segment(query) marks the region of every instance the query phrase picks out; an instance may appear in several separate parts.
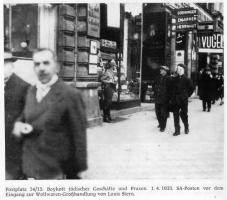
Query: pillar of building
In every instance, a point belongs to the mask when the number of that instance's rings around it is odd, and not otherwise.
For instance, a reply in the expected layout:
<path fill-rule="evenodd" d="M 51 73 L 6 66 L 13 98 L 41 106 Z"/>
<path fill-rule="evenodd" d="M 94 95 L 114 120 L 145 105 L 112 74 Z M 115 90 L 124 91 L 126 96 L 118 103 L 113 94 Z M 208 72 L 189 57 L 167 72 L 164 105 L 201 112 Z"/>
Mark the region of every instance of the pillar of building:
<path fill-rule="evenodd" d="M 191 78 L 192 64 L 192 31 L 188 31 L 190 32 L 187 32 L 187 40 L 186 55 L 187 71 L 186 73 L 188 78 Z"/>
<path fill-rule="evenodd" d="M 174 72 L 176 65 L 176 32 L 174 31 L 172 31 L 171 38 L 171 60 L 170 71 L 173 72 Z"/>
<path fill-rule="evenodd" d="M 100 13 L 99 4 L 72 4 L 68 5 L 64 4 L 59 7 L 59 16 L 58 53 L 59 61 L 61 65 L 60 75 L 63 79 L 81 92 L 86 106 L 86 110 L 88 122 L 88 126 L 98 125 L 102 124 L 102 120 L 99 103 L 98 92 L 98 87 L 101 85 L 98 81 L 97 67 L 98 63 L 98 50 L 100 47 L 99 35 L 100 23 Z M 91 52 L 91 45 L 93 46 L 93 50 Z"/>

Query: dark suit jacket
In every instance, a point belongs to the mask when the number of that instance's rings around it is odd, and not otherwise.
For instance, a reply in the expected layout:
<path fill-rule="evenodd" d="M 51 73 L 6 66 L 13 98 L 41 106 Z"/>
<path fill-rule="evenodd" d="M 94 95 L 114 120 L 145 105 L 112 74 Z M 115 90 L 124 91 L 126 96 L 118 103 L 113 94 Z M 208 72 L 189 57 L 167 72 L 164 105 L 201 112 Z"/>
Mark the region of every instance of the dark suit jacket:
<path fill-rule="evenodd" d="M 181 104 L 183 102 L 188 101 L 188 99 L 192 94 L 194 90 L 194 88 L 191 80 L 185 76 L 184 75 L 182 76 L 173 77 L 171 83 L 171 88 L 170 92 L 171 92 L 170 98 L 171 100 L 171 104 Z"/>
<path fill-rule="evenodd" d="M 25 108 L 21 120 L 32 125 L 34 129 L 32 133 L 24 137 L 23 154 L 23 171 L 26 176 L 38 179 L 51 179 L 60 173 L 64 173 L 70 178 L 75 178 L 78 172 L 82 171 L 87 169 L 86 135 L 86 121 L 85 106 L 81 96 L 75 89 L 58 80 L 51 88 L 48 94 L 44 97 L 40 103 L 37 102 L 36 97 L 36 87 L 32 87 L 28 90 Z"/>
<path fill-rule="evenodd" d="M 11 134 L 14 124 L 15 120 L 17 119 L 22 112 L 23 111 L 26 94 L 29 84 L 24 81 L 16 75 L 12 74 L 8 81 L 6 83 L 4 93 L 5 91 L 4 97 L 5 95 L 5 145 L 6 171 L 12 178 L 13 179 L 18 179 L 21 175 L 21 166 L 22 148 L 21 143 Z"/>
<path fill-rule="evenodd" d="M 155 103 L 162 104 L 168 104 L 168 103 L 170 96 L 170 79 L 167 75 L 163 76 L 160 75 L 155 81 L 154 84 L 154 91 Z"/>

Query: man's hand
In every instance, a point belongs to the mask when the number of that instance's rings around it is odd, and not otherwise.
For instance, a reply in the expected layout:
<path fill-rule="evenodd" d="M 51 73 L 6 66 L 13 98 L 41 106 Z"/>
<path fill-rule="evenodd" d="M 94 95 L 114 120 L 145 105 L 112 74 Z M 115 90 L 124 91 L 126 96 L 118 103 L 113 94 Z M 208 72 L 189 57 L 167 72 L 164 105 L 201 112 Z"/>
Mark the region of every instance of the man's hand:
<path fill-rule="evenodd" d="M 14 136 L 19 137 L 20 137 L 24 134 L 28 134 L 32 132 L 33 131 L 33 127 L 29 124 L 20 122 L 16 122 L 14 125 L 14 127 L 12 132 Z"/>

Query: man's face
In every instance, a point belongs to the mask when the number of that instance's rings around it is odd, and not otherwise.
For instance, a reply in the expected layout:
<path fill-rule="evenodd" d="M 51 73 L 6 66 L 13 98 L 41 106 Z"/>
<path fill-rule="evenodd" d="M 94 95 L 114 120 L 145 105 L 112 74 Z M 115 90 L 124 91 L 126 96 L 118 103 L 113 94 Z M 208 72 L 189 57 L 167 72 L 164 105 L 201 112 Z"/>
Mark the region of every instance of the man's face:
<path fill-rule="evenodd" d="M 48 83 L 57 72 L 58 71 L 57 66 L 57 64 L 53 57 L 52 53 L 51 52 L 46 50 L 47 51 L 44 51 L 38 52 L 33 55 L 34 66 L 34 70 L 40 82 L 44 84 Z"/>
<path fill-rule="evenodd" d="M 12 74 L 13 72 L 13 63 L 10 61 L 4 61 L 4 81 L 6 82 Z"/>
<path fill-rule="evenodd" d="M 182 66 L 177 66 L 176 71 L 178 75 L 182 76 L 184 73 L 184 68 L 180 67 Z"/>
<path fill-rule="evenodd" d="M 167 74 L 166 70 L 162 69 L 160 69 L 160 73 L 163 77 L 164 76 Z"/>

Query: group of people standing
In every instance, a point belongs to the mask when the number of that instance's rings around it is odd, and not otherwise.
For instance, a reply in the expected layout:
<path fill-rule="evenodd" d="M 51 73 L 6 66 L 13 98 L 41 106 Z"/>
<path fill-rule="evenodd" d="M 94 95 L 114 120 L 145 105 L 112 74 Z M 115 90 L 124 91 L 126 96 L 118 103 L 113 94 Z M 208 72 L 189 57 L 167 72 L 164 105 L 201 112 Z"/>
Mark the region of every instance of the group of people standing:
<path fill-rule="evenodd" d="M 5 48 L 4 53 L 5 113 L 5 139 L 6 149 L 5 153 L 6 157 L 6 180 L 31 179 L 77 179 L 81 178 L 81 172 L 87 169 L 86 127 L 87 125 L 85 106 L 81 94 L 74 88 L 61 81 L 58 76 L 59 68 L 55 53 L 49 49 L 37 49 L 33 54 L 34 71 L 37 77 L 37 83 L 32 86 L 27 83 L 20 78 L 13 72 L 14 63 L 16 59 L 12 54 L 10 50 Z"/>
<path fill-rule="evenodd" d="M 177 136 L 180 135 L 180 129 L 181 129 L 179 120 L 181 119 L 184 125 L 184 130 L 185 134 L 189 134 L 188 111 L 188 98 L 193 94 L 194 88 L 191 80 L 184 75 L 185 69 L 185 64 L 178 64 L 176 68 L 175 72 L 171 77 L 169 74 L 169 68 L 166 66 L 160 66 L 160 76 L 155 80 L 153 85 L 154 89 L 155 105 L 155 110 L 159 125 L 158 126 L 161 132 L 165 131 L 167 119 L 169 115 L 169 112 L 173 112 L 175 132 L 174 132 L 173 136 Z"/>
<path fill-rule="evenodd" d="M 214 104 L 216 100 L 221 99 L 220 105 L 224 104 L 223 103 L 224 91 L 224 82 L 223 75 L 220 73 L 212 73 L 210 68 L 207 66 L 205 69 L 200 72 L 200 75 L 198 81 L 198 94 L 202 102 L 203 111 L 205 111 L 210 112 L 212 104 Z"/>

